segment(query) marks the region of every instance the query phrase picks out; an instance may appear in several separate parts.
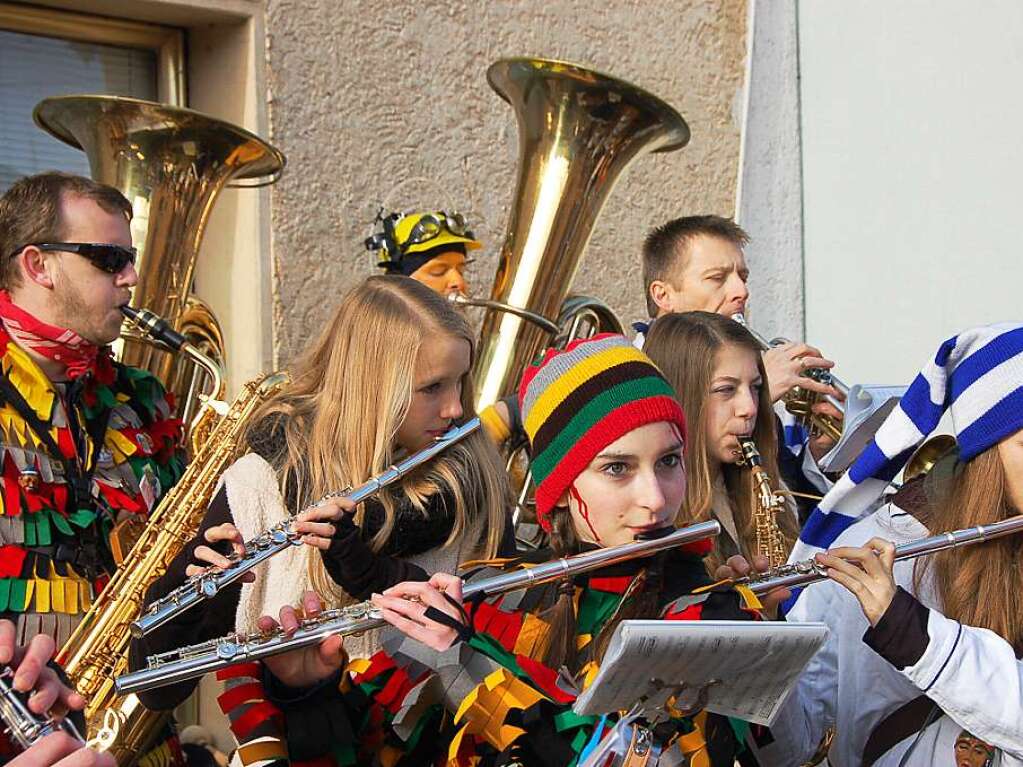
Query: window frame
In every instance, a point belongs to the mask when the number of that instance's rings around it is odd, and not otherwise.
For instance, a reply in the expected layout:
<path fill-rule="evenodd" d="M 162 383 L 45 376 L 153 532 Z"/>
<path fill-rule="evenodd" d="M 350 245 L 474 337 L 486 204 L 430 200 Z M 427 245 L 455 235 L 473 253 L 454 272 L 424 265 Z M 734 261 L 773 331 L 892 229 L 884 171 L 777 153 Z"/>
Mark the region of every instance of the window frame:
<path fill-rule="evenodd" d="M 175 106 L 184 107 L 187 103 L 184 29 L 94 15 L 85 13 L 5 2 L 0 2 L 0 29 L 12 32 L 58 38 L 75 41 L 151 50 L 157 55 L 157 101 Z"/>

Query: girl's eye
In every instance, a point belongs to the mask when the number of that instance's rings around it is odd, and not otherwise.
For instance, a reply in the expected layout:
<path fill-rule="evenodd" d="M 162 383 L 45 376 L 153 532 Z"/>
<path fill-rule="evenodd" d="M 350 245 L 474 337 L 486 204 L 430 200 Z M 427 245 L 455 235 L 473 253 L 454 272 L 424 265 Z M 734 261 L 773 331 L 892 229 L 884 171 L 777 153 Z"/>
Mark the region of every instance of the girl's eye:
<path fill-rule="evenodd" d="M 661 458 L 661 462 L 665 467 L 674 468 L 682 464 L 682 456 L 677 453 L 673 453 L 664 456 Z"/>
<path fill-rule="evenodd" d="M 420 389 L 420 392 L 427 394 L 432 394 L 436 393 L 440 390 L 441 384 L 440 382 L 435 382 L 428 385 Z"/>
<path fill-rule="evenodd" d="M 628 468 L 626 464 L 622 462 L 613 462 L 605 465 L 602 469 L 603 472 L 608 475 L 614 477 L 622 476 L 627 472 Z"/>
<path fill-rule="evenodd" d="M 712 391 L 713 393 L 722 394 L 729 394 L 734 393 L 735 387 L 730 385 L 716 387 Z"/>

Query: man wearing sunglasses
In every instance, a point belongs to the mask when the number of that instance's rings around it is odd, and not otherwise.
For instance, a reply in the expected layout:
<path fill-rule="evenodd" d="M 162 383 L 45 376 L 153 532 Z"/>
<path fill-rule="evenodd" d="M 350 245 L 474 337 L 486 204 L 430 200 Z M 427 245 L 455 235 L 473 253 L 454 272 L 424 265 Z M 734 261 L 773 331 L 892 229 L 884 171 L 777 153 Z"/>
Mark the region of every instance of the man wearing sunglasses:
<path fill-rule="evenodd" d="M 467 294 L 468 288 L 464 273 L 471 260 L 467 260 L 467 251 L 481 248 L 461 213 L 432 212 L 394 213 L 376 218 L 382 229 L 364 241 L 367 249 L 379 252 L 378 266 L 390 274 L 403 274 L 419 281 L 441 294 Z"/>
<path fill-rule="evenodd" d="M 15 623 L 18 644 L 45 633 L 61 647 L 117 567 L 124 528 L 143 521 L 182 473 L 183 457 L 178 447 L 182 428 L 160 383 L 148 373 L 114 362 L 108 345 L 118 337 L 123 318 L 119 308 L 127 303 L 138 278 L 130 230 L 131 205 L 118 190 L 78 176 L 52 172 L 20 179 L 0 199 L 0 470 L 0 616 Z"/>

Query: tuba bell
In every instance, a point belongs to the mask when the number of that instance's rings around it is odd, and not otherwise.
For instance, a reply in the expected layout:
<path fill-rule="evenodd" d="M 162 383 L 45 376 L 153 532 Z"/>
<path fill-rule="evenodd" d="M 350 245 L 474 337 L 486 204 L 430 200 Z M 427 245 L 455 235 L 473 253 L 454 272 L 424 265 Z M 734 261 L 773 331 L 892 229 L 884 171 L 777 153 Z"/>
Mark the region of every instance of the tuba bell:
<path fill-rule="evenodd" d="M 571 64 L 547 59 L 517 58 L 498 60 L 486 72 L 491 87 L 515 110 L 519 133 L 520 163 L 508 228 L 489 301 L 460 300 L 485 306 L 479 354 L 474 367 L 478 411 L 513 390 L 524 367 L 574 319 L 559 315 L 601 209 L 622 170 L 638 155 L 681 148 L 689 141 L 689 128 L 681 116 L 663 101 L 630 83 Z M 622 329 L 612 311 L 594 299 L 579 299 L 575 302 L 595 330 Z"/>
<path fill-rule="evenodd" d="M 130 305 L 136 309 L 144 308 L 165 319 L 174 330 L 184 332 L 191 343 L 222 369 L 225 357 L 221 329 L 209 308 L 191 292 L 195 265 L 209 215 L 221 190 L 234 181 L 269 177 L 265 184 L 277 180 L 286 162 L 281 152 L 254 134 L 239 127 L 192 110 L 132 98 L 90 95 L 74 95 L 42 99 L 32 114 L 38 126 L 60 140 L 87 153 L 93 179 L 119 189 L 133 206 L 132 239 L 139 252 L 136 268 L 139 276 Z M 199 381 L 193 364 L 148 341 L 145 334 L 129 328 L 119 358 L 123 363 L 150 371 L 173 391 L 180 406 L 179 415 L 188 423 L 200 408 L 199 386 L 214 384 L 206 397 L 221 400 L 225 392 L 216 372 L 207 368 L 208 381 Z"/>
<path fill-rule="evenodd" d="M 267 177 L 274 182 L 286 163 L 282 153 L 249 131 L 194 111 L 135 99 L 105 96 L 66 96 L 41 100 L 34 110 L 35 123 L 55 137 L 86 152 L 94 179 L 119 189 L 133 206 L 132 237 L 139 254 L 136 266 L 139 276 L 127 314 L 135 321 L 124 335 L 120 361 L 153 372 L 184 406 L 178 414 L 190 422 L 194 461 L 153 512 L 148 523 L 123 545 L 121 566 L 57 655 L 75 688 L 89 701 L 86 711 L 92 747 L 111 752 L 123 767 L 131 765 L 144 754 L 168 715 L 147 711 L 135 696 L 119 697 L 113 691 L 111 676 L 127 666 L 128 626 L 139 614 L 146 590 L 195 533 L 221 472 L 234 456 L 245 421 L 256 406 L 284 383 L 280 375 L 245 387 L 230 409 L 222 402 L 224 346 L 219 325 L 209 308 L 191 292 L 194 268 L 209 215 L 220 191 L 232 181 Z"/>

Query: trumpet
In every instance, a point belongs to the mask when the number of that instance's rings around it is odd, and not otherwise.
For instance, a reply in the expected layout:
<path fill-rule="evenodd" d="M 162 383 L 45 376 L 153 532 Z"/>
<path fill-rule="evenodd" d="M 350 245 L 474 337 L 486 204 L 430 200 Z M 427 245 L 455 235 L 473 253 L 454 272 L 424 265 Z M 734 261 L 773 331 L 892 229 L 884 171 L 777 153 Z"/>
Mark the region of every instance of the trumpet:
<path fill-rule="evenodd" d="M 84 739 L 70 719 L 60 719 L 46 715 L 37 715 L 28 708 L 27 701 L 30 694 L 17 691 L 13 687 L 14 670 L 4 664 L 0 669 L 0 717 L 5 735 L 22 750 L 27 749 L 43 737 L 58 731 L 63 731 L 84 745 Z"/>
<path fill-rule="evenodd" d="M 907 560 L 936 553 L 944 550 L 992 540 L 1013 534 L 1023 532 L 1023 514 L 995 523 L 957 530 L 926 537 L 897 546 L 895 550 L 895 561 Z M 758 596 L 777 589 L 800 587 L 827 579 L 827 570 L 817 563 L 815 558 L 780 566 L 758 574 L 736 579 L 736 583 L 747 585 Z"/>
<path fill-rule="evenodd" d="M 271 632 L 234 633 L 225 637 L 147 657 L 147 668 L 117 677 L 113 683 L 120 694 L 137 693 L 199 677 L 241 662 L 253 661 L 317 644 L 333 635 L 352 636 L 387 624 L 371 601 L 328 611 L 300 622 L 298 629 L 289 635 L 278 628 Z M 717 521 L 708 521 L 676 530 L 666 528 L 634 542 L 583 553 L 535 566 L 497 575 L 466 586 L 461 596 L 467 602 L 545 583 L 719 535 L 721 527 Z"/>
<path fill-rule="evenodd" d="M 812 406 L 822 399 L 844 413 L 845 407 L 843 403 L 834 397 L 806 390 L 802 387 L 797 386 L 787 392 L 784 398 L 786 409 L 815 434 L 821 433 L 826 434 L 836 441 L 842 436 L 842 422 L 830 416 L 813 412 Z M 849 387 L 825 368 L 809 368 L 804 371 L 804 376 L 823 384 L 832 386 L 844 396 L 848 394 Z M 732 314 L 731 319 L 746 328 L 765 351 L 790 341 L 781 337 L 769 340 L 750 327 L 742 313 Z"/>
<path fill-rule="evenodd" d="M 136 639 L 141 638 L 205 600 L 214 598 L 218 593 L 267 560 L 290 547 L 301 544 L 301 535 L 294 530 L 294 517 L 283 521 L 244 544 L 245 554 L 229 554 L 231 565 L 222 569 L 211 566 L 194 575 L 165 597 L 153 603 L 130 627 L 130 632 Z M 364 501 L 478 430 L 482 424 L 477 416 L 462 425 L 451 428 L 427 447 L 400 461 L 358 487 L 329 493 L 312 506 L 318 506 L 334 498 L 346 498 L 356 503 Z"/>

